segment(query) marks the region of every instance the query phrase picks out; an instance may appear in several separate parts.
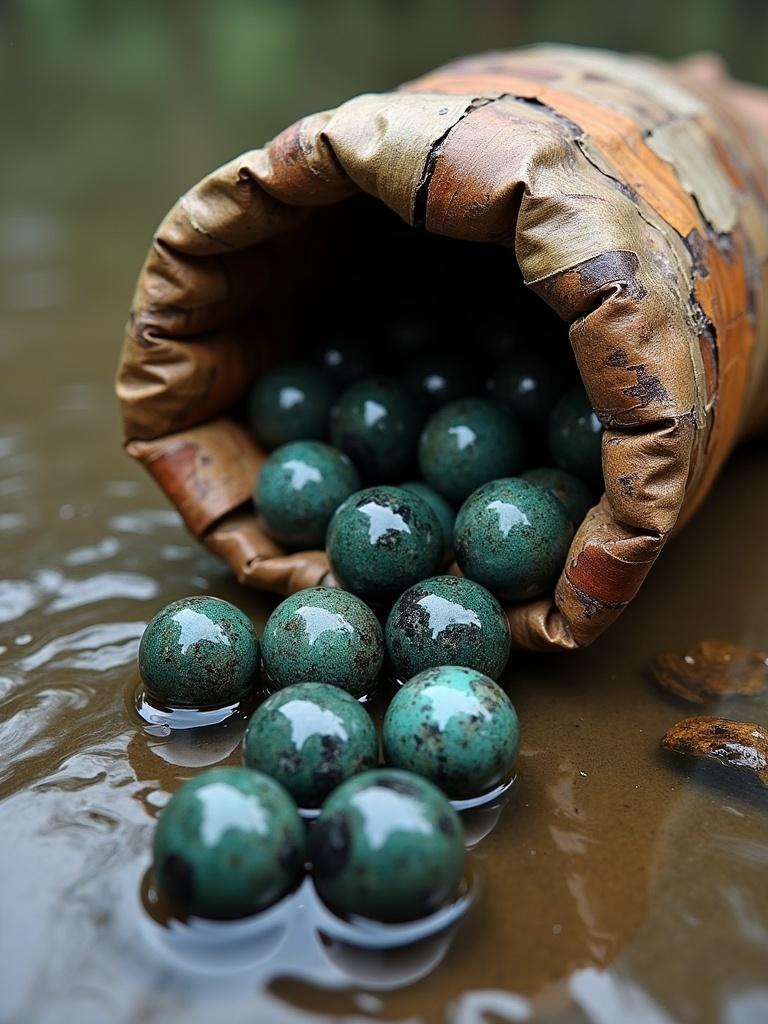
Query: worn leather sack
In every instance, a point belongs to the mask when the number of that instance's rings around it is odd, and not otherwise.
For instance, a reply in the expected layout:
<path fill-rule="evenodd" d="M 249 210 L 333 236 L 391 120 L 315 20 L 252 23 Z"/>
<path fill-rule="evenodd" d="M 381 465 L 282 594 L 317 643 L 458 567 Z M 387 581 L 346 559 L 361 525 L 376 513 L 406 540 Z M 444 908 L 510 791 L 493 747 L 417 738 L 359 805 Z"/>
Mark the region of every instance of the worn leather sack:
<path fill-rule="evenodd" d="M 698 507 L 737 440 L 760 428 L 768 414 L 768 105 L 761 91 L 734 83 L 710 61 L 673 65 L 590 50 L 544 47 L 463 59 L 390 93 L 358 96 L 338 108 L 303 118 L 261 149 L 251 150 L 215 171 L 180 198 L 158 229 L 138 280 L 117 380 L 128 452 L 141 461 L 180 512 L 189 530 L 229 564 L 242 582 L 283 595 L 332 580 L 323 551 L 287 553 L 263 533 L 249 500 L 263 454 L 233 410 L 258 373 L 282 357 L 279 324 L 310 242 L 360 192 L 372 196 L 417 230 L 512 248 L 526 285 L 568 324 L 570 341 L 586 390 L 602 422 L 605 493 L 575 534 L 566 564 L 551 597 L 508 606 L 515 644 L 530 649 L 575 648 L 595 639 L 631 601 L 672 531 Z"/>

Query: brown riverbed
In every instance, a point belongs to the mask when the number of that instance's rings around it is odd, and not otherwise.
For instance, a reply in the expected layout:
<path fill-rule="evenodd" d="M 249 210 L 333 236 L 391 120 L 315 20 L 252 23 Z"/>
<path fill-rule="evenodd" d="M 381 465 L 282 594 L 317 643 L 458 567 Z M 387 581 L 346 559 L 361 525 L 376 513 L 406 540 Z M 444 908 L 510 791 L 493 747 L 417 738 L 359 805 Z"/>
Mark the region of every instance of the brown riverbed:
<path fill-rule="evenodd" d="M 673 722 L 699 710 L 657 689 L 645 670 L 652 655 L 711 637 L 768 647 L 768 451 L 757 446 L 734 457 L 702 511 L 664 553 L 630 611 L 591 649 L 572 656 L 515 657 L 504 681 L 521 717 L 523 740 L 518 779 L 496 825 L 468 856 L 478 892 L 471 910 L 453 931 L 395 954 L 366 954 L 317 936 L 300 910 L 268 937 L 172 943 L 142 904 L 153 820 L 170 792 L 202 765 L 237 759 L 235 729 L 215 730 L 188 741 L 148 732 L 131 712 L 136 647 L 144 623 L 161 604 L 187 594 L 211 593 L 233 600 L 262 623 L 273 602 L 241 589 L 191 541 L 150 482 L 121 453 L 112 379 L 124 312 L 149 233 L 175 194 L 227 151 L 210 112 L 197 110 L 212 136 L 205 144 L 191 131 L 189 108 L 169 94 L 178 112 L 158 121 L 144 148 L 128 143 L 130 116 L 147 116 L 151 106 L 93 94 L 85 111 L 101 142 L 87 165 L 68 155 L 77 143 L 63 115 L 67 97 L 46 99 L 30 124 L 11 109 L 10 127 L 18 152 L 0 206 L 2 277 L 0 459 L 0 1021 L 26 1024 L 221 1021 L 278 1024 L 382 1021 L 478 1024 L 513 1021 L 746 1022 L 768 1020 L 768 798 L 758 789 L 661 752 L 658 739 Z M 768 693 L 709 704 L 704 711 L 768 724 Z M 259 138 L 282 126 L 285 110 L 261 118 Z"/>

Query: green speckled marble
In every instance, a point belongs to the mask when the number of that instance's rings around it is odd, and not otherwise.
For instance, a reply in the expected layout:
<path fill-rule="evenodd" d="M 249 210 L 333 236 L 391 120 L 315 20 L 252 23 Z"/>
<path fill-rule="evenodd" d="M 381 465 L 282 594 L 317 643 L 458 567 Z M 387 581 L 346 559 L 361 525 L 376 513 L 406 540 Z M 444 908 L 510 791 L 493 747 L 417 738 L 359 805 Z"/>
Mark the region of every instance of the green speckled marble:
<path fill-rule="evenodd" d="M 534 484 L 547 490 L 560 500 L 564 506 L 575 530 L 581 523 L 596 499 L 589 487 L 577 478 L 563 470 L 553 467 L 532 469 L 522 474 L 522 478 Z"/>
<path fill-rule="evenodd" d="M 368 694 L 374 687 L 383 663 L 383 635 L 379 621 L 367 605 L 352 594 L 338 588 L 317 587 L 298 591 L 276 607 L 267 621 L 262 638 L 262 655 L 265 669 L 273 686 L 281 688 L 304 682 L 320 682 L 337 686 L 357 697 Z"/>
<path fill-rule="evenodd" d="M 444 548 L 443 532 L 437 517 L 426 501 L 416 494 L 398 487 L 382 486 L 366 488 L 352 495 L 338 508 L 330 523 L 326 540 L 327 551 L 332 570 L 342 586 L 366 600 L 384 602 L 395 597 L 412 584 L 435 573 L 441 564 Z"/>
<path fill-rule="evenodd" d="M 179 909 L 198 916 L 227 919 L 253 914 L 274 903 L 294 886 L 303 870 L 306 841 L 304 826 L 291 797 L 275 780 L 246 768 L 231 767 L 210 769 L 183 784 L 162 811 L 154 834 L 154 869 L 158 884 Z"/>
<path fill-rule="evenodd" d="M 424 404 L 430 410 L 434 410 L 445 404 L 476 392 L 477 384 L 471 365 L 457 354 L 438 352 L 432 352 L 416 357 L 408 363 L 403 373 L 403 382 Z"/>
<path fill-rule="evenodd" d="M 249 420 L 253 434 L 264 447 L 271 449 L 295 440 L 324 439 L 327 435 L 329 413 L 337 392 L 337 385 L 331 373 L 325 368 L 297 362 L 274 367 L 258 378 L 249 397 Z"/>
<path fill-rule="evenodd" d="M 601 444 L 603 428 L 582 387 L 577 387 L 564 395 L 553 409 L 549 426 L 549 442 L 552 459 L 558 467 L 592 484 L 602 486 Z"/>
<path fill-rule="evenodd" d="M 464 861 L 464 833 L 460 818 L 437 787 L 415 774 L 393 769 L 381 769 L 361 774 L 342 784 L 326 801 L 310 833 L 310 851 L 315 885 L 322 899 L 338 912 L 391 923 L 417 919 L 438 910 L 455 896 Z"/>
<path fill-rule="evenodd" d="M 235 606 L 221 599 L 207 596 L 196 596 L 179 600 L 162 608 L 149 622 L 141 638 L 138 655 L 139 671 L 148 692 L 169 707 L 208 707 L 223 706 L 240 700 L 250 692 L 259 665 L 259 642 L 250 620 Z"/>
<path fill-rule="evenodd" d="M 571 523 L 562 503 L 550 492 L 527 481 L 517 478 L 505 478 L 490 482 L 473 493 L 462 506 L 457 515 L 454 533 L 454 553 L 464 575 L 481 583 L 493 592 L 505 598 L 515 600 L 530 598 L 545 592 L 553 583 L 563 567 L 573 531 Z"/>
<path fill-rule="evenodd" d="M 335 446 L 348 454 L 364 478 L 373 481 L 390 480 L 405 473 L 414 465 L 416 448 L 419 432 L 425 413 L 417 399 L 399 382 L 388 377 L 372 376 L 353 383 L 334 403 L 330 416 L 330 437 Z"/>
<path fill-rule="evenodd" d="M 428 485 L 420 481 L 409 481 L 398 485 L 403 489 L 418 495 L 423 498 L 437 516 L 443 532 L 445 551 L 449 550 L 452 542 L 453 530 L 455 519 L 455 511 L 449 502 Z"/>
<path fill-rule="evenodd" d="M 458 665 L 478 670 L 494 679 L 502 673 L 508 660 L 511 641 L 508 621 L 497 599 L 480 584 L 468 579 L 447 575 L 421 581 L 405 591 L 395 602 L 386 621 L 385 640 L 388 654 L 397 677 L 404 682 L 426 669 L 444 665 Z"/>
<path fill-rule="evenodd" d="M 532 431 L 538 434 L 545 434 L 552 409 L 567 386 L 570 354 L 567 345 L 556 348 L 552 345 L 543 344 L 540 348 L 527 347 L 509 356 L 497 366 L 489 377 L 486 386 L 489 395 L 509 409 L 526 432 Z"/>
<path fill-rule="evenodd" d="M 347 496 L 360 488 L 359 475 L 348 456 L 327 444 L 317 441 L 294 441 L 275 450 L 264 463 L 254 488 L 254 501 L 268 533 L 289 548 L 323 548 L 328 524 L 334 511 Z"/>
<path fill-rule="evenodd" d="M 510 777 L 519 746 L 519 728 L 517 714 L 505 692 L 489 677 L 470 668 L 449 666 L 425 670 L 405 684 L 391 701 L 384 720 L 382 733 L 385 758 L 390 765 L 414 772 L 431 780 L 453 799 L 464 799 L 484 794 Z"/>
<path fill-rule="evenodd" d="M 450 501 L 460 503 L 473 491 L 488 480 L 512 474 L 522 468 L 523 440 L 518 427 L 510 413 L 498 403 L 485 398 L 468 398 L 447 404 L 432 415 L 421 434 L 418 453 L 421 472 L 426 482 Z"/>
<path fill-rule="evenodd" d="M 246 765 L 270 775 L 283 785 L 302 808 L 318 808 L 328 794 L 347 778 L 375 767 L 378 759 L 378 742 L 376 730 L 370 715 L 354 697 L 338 687 L 327 684 L 310 682 L 295 684 L 269 696 L 252 716 L 243 740 L 243 754 Z"/>
<path fill-rule="evenodd" d="M 309 357 L 313 363 L 324 367 L 329 371 L 340 386 L 344 387 L 373 372 L 375 367 L 375 356 L 371 346 L 365 347 L 352 339 L 340 336 L 336 336 L 322 340 L 310 350 Z"/>

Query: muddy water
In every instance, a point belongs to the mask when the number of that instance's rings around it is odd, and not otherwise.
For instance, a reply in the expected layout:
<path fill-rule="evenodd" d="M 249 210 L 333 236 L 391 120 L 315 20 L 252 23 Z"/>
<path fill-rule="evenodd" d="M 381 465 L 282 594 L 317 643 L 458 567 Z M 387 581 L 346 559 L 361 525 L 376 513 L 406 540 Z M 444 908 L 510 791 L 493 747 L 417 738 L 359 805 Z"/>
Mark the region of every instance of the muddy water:
<path fill-rule="evenodd" d="M 320 916 L 306 887 L 264 924 L 191 933 L 162 926 L 148 911 L 147 871 L 153 819 L 177 785 L 203 765 L 237 760 L 238 725 L 172 737 L 139 722 L 131 708 L 136 647 L 144 623 L 161 604 L 189 593 L 211 593 L 235 601 L 262 624 L 272 601 L 242 590 L 190 540 L 149 482 L 121 454 L 111 383 L 122 319 L 147 236 L 176 191 L 219 157 L 173 144 L 173 161 L 149 171 L 117 131 L 83 176 L 69 163 L 63 137 L 52 175 L 47 151 L 18 129 L 19 171 L 2 194 L 0 244 L 2 394 L 0 435 L 0 1020 L 11 1022 L 258 1022 L 419 1021 L 476 1024 L 501 1021 L 760 1021 L 768 1019 L 768 799 L 755 789 L 661 754 L 658 737 L 691 708 L 654 688 L 644 669 L 653 653 L 713 636 L 768 647 L 768 452 L 755 448 L 734 458 L 700 515 L 667 550 L 629 613 L 593 648 L 578 655 L 515 659 L 504 681 L 520 713 L 524 736 L 518 777 L 504 810 L 472 819 L 475 844 L 469 856 L 475 900 L 459 923 L 404 950 L 376 952 L 353 947 Z M 768 723 L 768 697 L 713 703 L 707 711 Z M 56 134 L 51 112 L 43 125 Z"/>
<path fill-rule="evenodd" d="M 450 1021 L 459 1024 L 520 1020 L 752 1021 L 768 1016 L 768 801 L 761 793 L 661 754 L 657 739 L 688 707 L 655 689 L 644 671 L 650 655 L 713 635 L 763 647 L 768 643 L 767 454 L 758 448 L 735 457 L 700 516 L 670 545 L 630 612 L 593 649 L 571 656 L 516 658 L 504 681 L 521 715 L 524 736 L 519 777 L 494 828 L 492 813 L 471 824 L 480 839 L 468 858 L 478 891 L 471 910 L 456 927 L 396 953 L 362 951 L 312 928 L 311 893 L 303 892 L 268 934 L 170 935 L 141 904 L 153 821 L 171 791 L 203 765 L 237 760 L 238 724 L 175 737 L 139 723 L 131 708 L 137 642 L 145 621 L 160 604 L 186 594 L 211 593 L 236 601 L 262 624 L 272 601 L 242 590 L 193 543 L 141 473 L 120 455 L 110 379 L 114 352 L 113 296 L 96 297 L 85 311 L 72 298 L 89 267 L 82 255 L 58 266 L 49 245 L 60 225 L 20 218 L 15 227 L 33 251 L 25 265 L 5 256 L 20 279 L 40 273 L 33 241 L 43 238 L 52 283 L 67 272 L 60 294 L 33 288 L 42 305 L 19 309 L 24 287 L 9 296 L 4 335 L 6 385 L 0 428 L 3 580 L 0 586 L 0 832 L 2 1021 L 209 1021 L 214 1013 L 227 1021 Z M 768 702 L 761 696 L 713 705 L 711 711 L 768 723 Z"/>

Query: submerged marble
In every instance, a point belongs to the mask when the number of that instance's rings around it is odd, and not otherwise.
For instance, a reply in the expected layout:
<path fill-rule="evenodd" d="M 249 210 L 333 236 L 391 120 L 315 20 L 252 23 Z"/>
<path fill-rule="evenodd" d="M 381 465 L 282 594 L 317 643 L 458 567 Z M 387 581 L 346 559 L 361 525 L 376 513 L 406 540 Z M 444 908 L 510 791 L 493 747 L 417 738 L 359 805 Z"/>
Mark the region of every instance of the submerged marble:
<path fill-rule="evenodd" d="M 388 922 L 413 920 L 436 911 L 456 894 L 464 860 L 464 832 L 460 818 L 440 790 L 425 779 L 411 773 L 393 769 L 377 769 L 352 778 L 335 790 L 325 803 L 310 833 L 310 851 L 314 881 L 321 898 L 338 912 Z"/>
<path fill-rule="evenodd" d="M 139 671 L 148 693 L 169 707 L 215 707 L 233 703 L 245 697 L 252 689 L 259 665 L 259 640 L 248 617 L 232 604 L 219 598 L 207 596 L 193 596 L 176 601 L 164 607 L 150 620 L 141 638 L 138 654 Z"/>
<path fill-rule="evenodd" d="M 162 890 L 181 911 L 203 917 L 220 918 L 241 917 L 264 909 L 284 895 L 297 881 L 303 870 L 305 850 L 305 829 L 292 798 L 277 782 L 265 775 L 246 768 L 228 767 L 211 769 L 184 783 L 162 811 L 156 827 L 153 847 L 155 876 Z"/>

